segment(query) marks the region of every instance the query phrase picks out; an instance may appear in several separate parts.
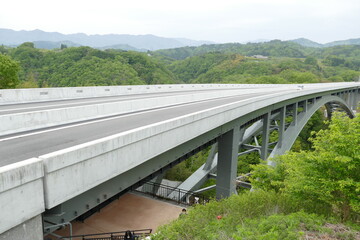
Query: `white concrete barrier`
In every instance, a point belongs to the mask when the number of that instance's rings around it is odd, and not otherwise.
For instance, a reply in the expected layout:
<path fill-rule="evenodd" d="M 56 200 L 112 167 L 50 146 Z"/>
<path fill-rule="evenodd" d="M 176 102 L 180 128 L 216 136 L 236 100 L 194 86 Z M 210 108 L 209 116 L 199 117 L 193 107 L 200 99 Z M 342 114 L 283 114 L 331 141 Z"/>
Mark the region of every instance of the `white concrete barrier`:
<path fill-rule="evenodd" d="M 259 86 L 261 85 L 247 84 L 242 85 L 236 84 L 172 84 L 170 85 L 139 85 L 117 86 L 108 86 L 86 87 L 77 87 L 55 88 L 43 88 L 21 89 L 6 89 L 0 90 L 0 105 L 7 104 L 11 104 L 29 102 L 49 101 L 56 100 L 83 98 L 103 97 L 108 96 L 125 95 L 149 93 L 168 92 L 214 89 L 219 88 L 229 88 L 227 89 L 243 87 Z"/>
<path fill-rule="evenodd" d="M 272 87 L 263 89 L 251 89 L 241 90 L 237 89 L 217 92 L 207 92 L 192 94 L 180 95 L 132 100 L 108 103 L 89 105 L 57 109 L 5 115 L 0 115 L 0 136 L 14 133 L 65 124 L 96 118 L 145 110 L 179 104 L 189 103 L 223 97 L 230 97 L 242 94 L 273 91 Z"/>
<path fill-rule="evenodd" d="M 77 87 L 49 88 L 14 89 L 0 89 L 0 105 L 21 103 L 28 102 L 32 102 L 49 101 L 69 99 L 86 98 L 100 97 L 121 95 L 125 95 L 149 93 L 168 92 L 185 91 L 194 90 L 221 89 L 248 88 L 270 88 L 282 86 L 301 86 L 312 85 L 312 87 L 317 86 L 321 87 L 322 83 L 318 84 L 180 84 L 158 85 L 138 85 L 116 86 Z M 347 83 L 333 83 L 333 85 L 345 84 Z"/>
<path fill-rule="evenodd" d="M 38 159 L 34 158 L 28 160 L 2 167 L 0 167 L 0 234 L 42 213 L 45 208 L 44 202 L 43 179 L 44 174 L 43 167 L 43 162 Z"/>

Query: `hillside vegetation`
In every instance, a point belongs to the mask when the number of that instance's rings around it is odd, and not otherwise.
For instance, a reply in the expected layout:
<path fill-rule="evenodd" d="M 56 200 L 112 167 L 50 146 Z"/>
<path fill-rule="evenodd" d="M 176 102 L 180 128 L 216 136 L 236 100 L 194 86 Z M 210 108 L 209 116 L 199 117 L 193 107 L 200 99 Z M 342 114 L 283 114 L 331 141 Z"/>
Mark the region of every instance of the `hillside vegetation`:
<path fill-rule="evenodd" d="M 19 63 L 21 67 L 19 74 L 21 84 L 17 87 L 63 87 L 86 86 L 152 84 L 177 83 L 175 76 L 163 65 L 159 63 L 145 54 L 136 52 L 129 52 L 112 50 L 104 51 L 98 50 L 88 47 L 77 47 L 65 48 L 57 50 L 45 50 L 35 48 L 33 43 L 25 43 L 16 48 L 7 49 L 3 47 L 1 51 Z"/>
<path fill-rule="evenodd" d="M 168 64 L 169 69 L 182 81 L 188 83 L 281 83 L 307 83 L 341 81 L 355 81 L 359 80 L 360 72 L 360 45 L 338 46 L 326 48 L 314 48 L 304 47 L 293 42 L 282 42 L 278 40 L 264 43 L 207 45 L 199 47 L 189 47 L 156 51 L 152 53 L 154 57 L 159 59 Z"/>
<path fill-rule="evenodd" d="M 203 45 L 199 47 L 186 47 L 143 53 L 130 51 L 108 50 L 99 50 L 88 47 L 68 47 L 63 43 L 60 49 L 48 50 L 35 48 L 34 43 L 24 43 L 15 48 L 0 47 L 0 53 L 6 55 L 20 64 L 19 85 L 14 84 L 10 86 L 25 87 L 49 87 L 115 85 L 183 83 L 309 83 L 343 81 L 358 81 L 360 74 L 360 45 L 352 45 L 323 48 L 315 48 L 305 47 L 293 42 L 284 42 L 275 40 L 265 43 L 258 43 L 240 44 L 236 43 L 228 44 Z"/>
<path fill-rule="evenodd" d="M 153 239 L 262 239 L 267 240 L 290 239 L 351 239 L 355 240 L 360 239 L 360 175 L 360 114 L 354 120 L 340 114 L 335 114 L 332 121 L 326 130 L 321 130 L 312 140 L 314 151 L 304 151 L 288 153 L 273 160 L 277 163 L 276 168 L 265 164 L 253 166 L 252 182 L 255 188 L 253 192 L 245 192 L 220 201 L 213 200 L 205 205 L 197 205 L 189 210 L 187 215 L 183 216 L 171 223 L 162 227 Z"/>

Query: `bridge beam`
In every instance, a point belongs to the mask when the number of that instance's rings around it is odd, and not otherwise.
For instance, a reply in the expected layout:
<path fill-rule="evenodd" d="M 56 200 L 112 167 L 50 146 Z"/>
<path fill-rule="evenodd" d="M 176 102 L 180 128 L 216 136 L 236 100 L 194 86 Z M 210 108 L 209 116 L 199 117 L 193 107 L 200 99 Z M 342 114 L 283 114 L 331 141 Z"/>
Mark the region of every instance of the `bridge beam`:
<path fill-rule="evenodd" d="M 240 131 L 240 126 L 239 126 L 225 133 L 219 138 L 218 143 L 218 161 L 216 185 L 216 198 L 219 199 L 224 198 L 237 193 L 236 188 L 237 167 L 238 155 L 238 146 L 240 139 L 244 133 L 244 131 Z"/>

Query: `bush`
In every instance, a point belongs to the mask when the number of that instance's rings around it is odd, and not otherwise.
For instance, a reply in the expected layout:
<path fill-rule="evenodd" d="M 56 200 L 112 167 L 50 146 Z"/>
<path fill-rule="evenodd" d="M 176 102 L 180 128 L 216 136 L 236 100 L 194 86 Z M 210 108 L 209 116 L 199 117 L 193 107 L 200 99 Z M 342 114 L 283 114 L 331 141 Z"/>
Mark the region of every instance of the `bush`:
<path fill-rule="evenodd" d="M 342 114 L 334 114 L 328 129 L 322 130 L 311 140 L 313 144 L 314 151 L 302 151 L 298 153 L 293 152 L 278 157 L 273 160 L 278 164 L 275 168 L 264 165 L 254 167 L 253 178 L 253 185 L 260 189 L 274 189 L 279 192 L 285 193 L 294 197 L 299 201 L 312 205 L 321 205 L 332 208 L 332 213 L 343 221 L 358 218 L 360 213 L 360 174 L 360 115 L 353 119 L 346 117 Z M 316 212 L 322 209 L 315 209 Z"/>

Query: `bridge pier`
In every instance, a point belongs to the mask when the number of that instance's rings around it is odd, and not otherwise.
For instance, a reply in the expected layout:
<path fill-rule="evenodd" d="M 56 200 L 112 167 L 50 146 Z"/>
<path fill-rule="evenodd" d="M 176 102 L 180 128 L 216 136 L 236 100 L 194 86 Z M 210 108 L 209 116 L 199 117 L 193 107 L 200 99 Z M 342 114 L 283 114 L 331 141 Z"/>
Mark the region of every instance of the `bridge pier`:
<path fill-rule="evenodd" d="M 236 188 L 237 167 L 238 159 L 238 147 L 240 140 L 244 134 L 244 129 L 240 130 L 240 126 L 238 126 L 220 136 L 218 142 L 218 156 L 216 184 L 216 198 L 219 199 L 224 198 L 237 193 Z"/>

